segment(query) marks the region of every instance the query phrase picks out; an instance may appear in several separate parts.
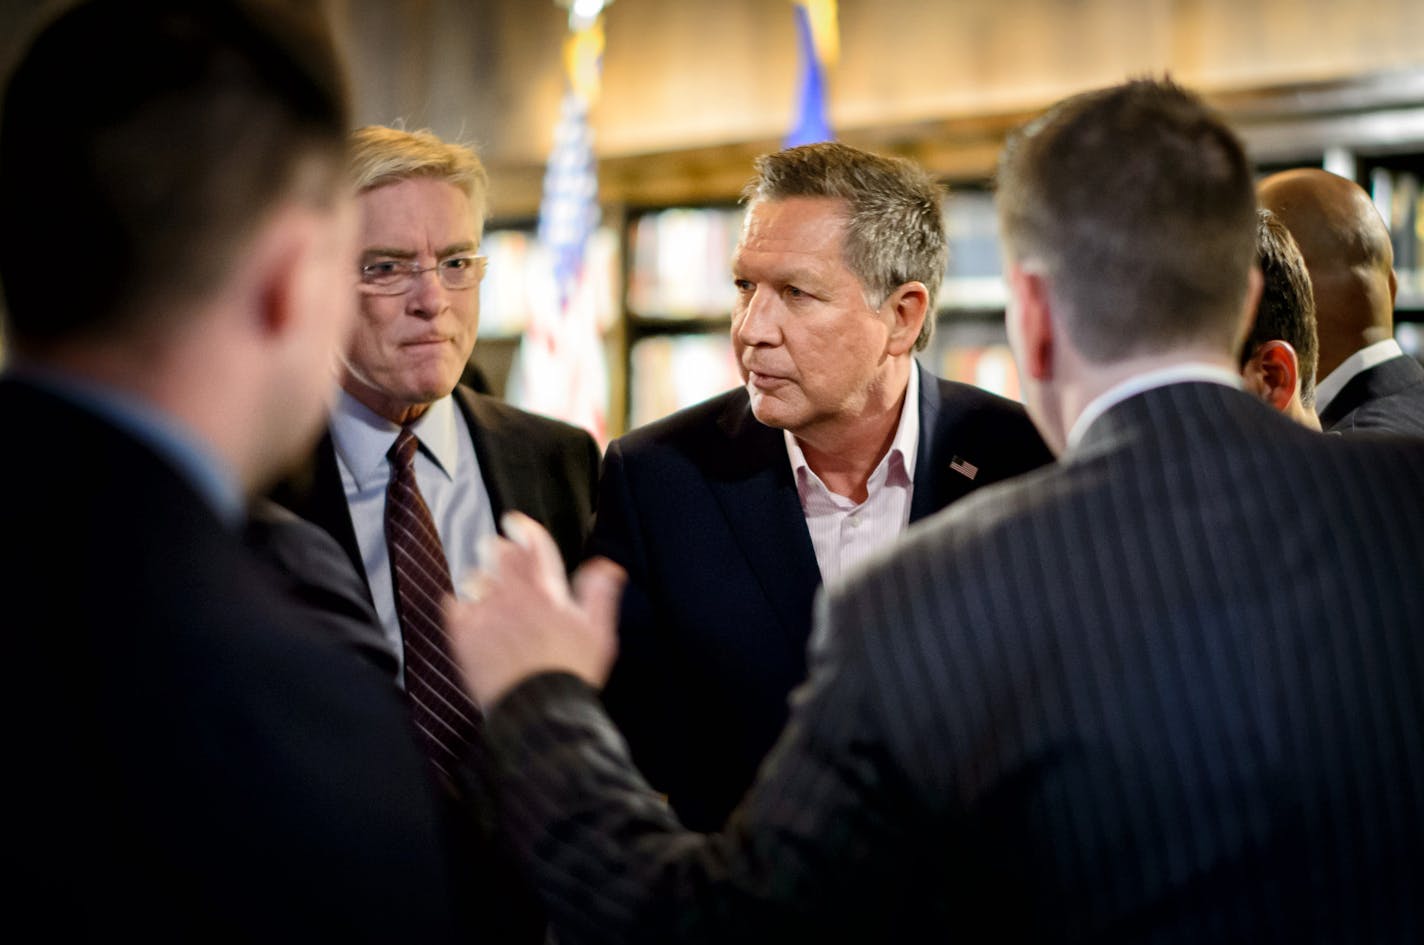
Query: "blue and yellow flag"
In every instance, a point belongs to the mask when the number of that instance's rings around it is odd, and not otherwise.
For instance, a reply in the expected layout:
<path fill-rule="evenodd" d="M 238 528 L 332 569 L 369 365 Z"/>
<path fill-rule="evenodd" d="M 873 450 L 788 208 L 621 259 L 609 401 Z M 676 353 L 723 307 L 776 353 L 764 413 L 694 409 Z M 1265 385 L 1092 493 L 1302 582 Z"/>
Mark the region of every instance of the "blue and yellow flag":
<path fill-rule="evenodd" d="M 789 147 L 834 139 L 827 112 L 827 73 L 838 57 L 839 47 L 836 0 L 793 0 L 802 65 L 802 73 L 797 115 L 783 146 Z"/>

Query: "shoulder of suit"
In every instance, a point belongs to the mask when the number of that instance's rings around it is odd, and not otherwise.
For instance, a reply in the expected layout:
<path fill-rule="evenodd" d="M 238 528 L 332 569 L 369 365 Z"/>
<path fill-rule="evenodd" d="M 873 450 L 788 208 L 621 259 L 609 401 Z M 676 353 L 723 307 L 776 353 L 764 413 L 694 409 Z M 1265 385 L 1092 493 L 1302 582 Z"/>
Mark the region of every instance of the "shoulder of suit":
<path fill-rule="evenodd" d="M 930 375 L 937 383 L 940 395 L 942 407 L 996 411 L 1019 416 L 1026 416 L 1023 406 L 1016 401 L 991 392 L 971 384 L 937 377 Z"/>
<path fill-rule="evenodd" d="M 522 435 L 529 435 L 547 439 L 576 441 L 580 443 L 592 440 L 591 434 L 582 428 L 560 420 L 538 414 L 516 407 L 494 397 L 479 393 L 464 385 L 456 387 L 456 398 L 466 419 L 475 424 L 516 430 Z"/>
<path fill-rule="evenodd" d="M 737 387 L 680 410 L 660 419 L 631 430 L 615 440 L 621 450 L 626 451 L 680 442 L 689 437 L 699 439 L 710 435 L 720 427 L 735 429 L 750 416 L 749 400 L 745 388 Z"/>

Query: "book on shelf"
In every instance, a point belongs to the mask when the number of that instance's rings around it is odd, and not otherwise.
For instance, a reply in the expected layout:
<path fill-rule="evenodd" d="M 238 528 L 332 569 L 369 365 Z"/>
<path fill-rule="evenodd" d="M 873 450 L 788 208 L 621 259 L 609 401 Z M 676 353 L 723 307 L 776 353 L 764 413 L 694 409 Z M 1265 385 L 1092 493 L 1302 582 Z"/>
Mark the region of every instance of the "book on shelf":
<path fill-rule="evenodd" d="M 649 336 L 636 342 L 630 352 L 629 399 L 628 429 L 632 429 L 742 384 L 728 333 L 688 333 Z"/>

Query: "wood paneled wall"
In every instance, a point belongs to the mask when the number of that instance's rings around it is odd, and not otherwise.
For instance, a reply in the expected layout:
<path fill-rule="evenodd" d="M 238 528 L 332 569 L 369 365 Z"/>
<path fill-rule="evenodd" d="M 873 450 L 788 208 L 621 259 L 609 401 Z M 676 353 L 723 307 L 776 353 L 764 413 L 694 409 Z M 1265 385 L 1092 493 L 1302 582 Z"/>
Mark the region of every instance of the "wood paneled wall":
<path fill-rule="evenodd" d="M 1307 83 L 1400 69 L 1424 69 L 1424 3 L 1414 0 L 969 0 L 840 0 L 841 60 L 831 79 L 831 121 L 845 138 L 927 153 L 934 162 L 982 167 L 1004 122 L 1066 94 L 1136 74 L 1170 72 L 1180 81 L 1212 94 Z M 617 185 L 651 169 L 654 176 L 687 173 L 693 193 L 728 196 L 745 173 L 747 157 L 776 143 L 791 119 L 797 82 L 796 42 L 790 4 L 784 0 L 615 0 L 608 9 L 603 98 L 594 116 L 597 145 L 608 172 L 605 186 L 615 201 L 626 193 Z M 561 89 L 558 55 L 566 27 L 564 11 L 550 0 L 327 0 L 353 59 L 359 116 L 365 121 L 402 121 L 477 142 L 496 176 L 496 204 L 513 213 L 531 211 L 537 198 L 538 172 L 550 145 Z M 926 126 L 963 141 L 915 142 Z M 682 192 L 654 180 L 652 194 Z"/>

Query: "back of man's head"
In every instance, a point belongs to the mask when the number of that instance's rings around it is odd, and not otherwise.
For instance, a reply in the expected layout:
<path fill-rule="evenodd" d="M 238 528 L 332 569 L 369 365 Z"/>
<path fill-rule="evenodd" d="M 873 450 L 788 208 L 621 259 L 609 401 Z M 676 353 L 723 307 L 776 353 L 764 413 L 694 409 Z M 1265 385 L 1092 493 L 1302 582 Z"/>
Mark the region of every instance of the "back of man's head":
<path fill-rule="evenodd" d="M 1308 270 L 1298 248 L 1288 229 L 1270 211 L 1262 209 L 1258 213 L 1258 261 L 1263 277 L 1263 285 L 1255 320 L 1240 354 L 1240 363 L 1244 366 L 1262 344 L 1274 340 L 1286 341 L 1296 353 L 1301 403 L 1307 408 L 1313 408 L 1316 366 L 1318 358 L 1315 309 Z"/>
<path fill-rule="evenodd" d="M 899 286 L 912 281 L 924 284 L 932 307 L 947 266 L 947 247 L 941 204 L 942 190 L 925 171 L 906 159 L 878 155 L 832 141 L 797 147 L 761 155 L 755 162 L 756 176 L 742 191 L 746 201 L 787 199 L 797 197 L 827 198 L 845 201 L 848 210 L 844 250 L 846 266 L 860 279 L 869 297 L 867 303 L 876 307 Z M 917 351 L 927 347 L 936 319 L 927 316 L 915 346 Z"/>
<path fill-rule="evenodd" d="M 1056 306 L 1079 352 L 1090 361 L 1104 363 L 1186 347 L 1208 346 L 1228 356 L 1235 355 L 1255 251 L 1255 202 L 1250 165 L 1236 136 L 1196 96 L 1168 81 L 1138 80 L 1068 98 L 1010 137 L 1001 156 L 997 181 L 1002 243 L 1009 260 L 1031 265 L 1049 278 Z"/>
<path fill-rule="evenodd" d="M 7 81 L 0 130 L 0 268 L 10 320 L 10 337 L 20 351 L 163 330 L 154 320 L 196 303 L 231 271 L 245 240 L 280 199 L 296 196 L 324 206 L 341 188 L 347 111 L 343 76 L 328 34 L 311 6 L 253 0 L 98 0 L 73 7 L 42 29 Z M 72 103 L 63 98 L 79 73 L 90 77 Z"/>
<path fill-rule="evenodd" d="M 1320 340 L 1319 371 L 1323 377 L 1362 346 L 1392 336 L 1395 282 L 1392 247 L 1387 226 L 1368 194 L 1355 182 L 1317 168 L 1298 168 L 1270 175 L 1257 186 L 1261 205 L 1272 211 L 1291 232 L 1308 267 L 1314 295 Z"/>

